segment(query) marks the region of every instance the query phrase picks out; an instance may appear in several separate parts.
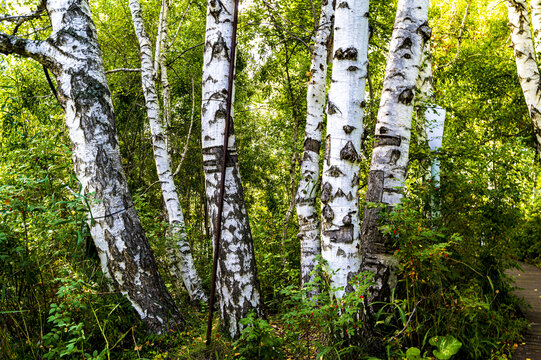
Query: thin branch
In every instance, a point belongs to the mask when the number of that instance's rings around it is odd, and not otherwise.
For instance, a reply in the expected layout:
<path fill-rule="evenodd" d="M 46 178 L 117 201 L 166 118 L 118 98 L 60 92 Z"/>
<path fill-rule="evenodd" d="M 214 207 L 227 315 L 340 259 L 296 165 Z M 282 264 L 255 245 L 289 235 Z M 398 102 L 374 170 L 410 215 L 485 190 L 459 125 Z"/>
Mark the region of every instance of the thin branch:
<path fill-rule="evenodd" d="M 187 52 L 190 50 L 194 49 L 200 46 L 204 45 L 204 42 L 203 42 L 196 45 L 192 46 L 185 50 L 179 55 L 174 59 L 168 62 L 167 61 L 167 66 L 169 66 L 171 65 L 177 60 L 181 57 Z"/>
<path fill-rule="evenodd" d="M 139 68 L 132 68 L 134 69 L 128 68 L 120 68 L 116 69 L 113 69 L 105 72 L 105 74 L 115 73 L 120 72 L 139 72 L 142 70 Z"/>
<path fill-rule="evenodd" d="M 469 0 L 463 17 L 458 36 L 457 41 L 457 51 L 454 58 L 448 63 L 441 66 L 443 68 L 447 67 L 451 65 L 457 61 L 460 51 L 461 42 L 463 34 L 465 27 L 466 20 L 469 13 L 469 10 L 472 0 Z"/>
<path fill-rule="evenodd" d="M 171 47 L 175 41 L 177 37 L 182 24 L 189 9 L 193 1 L 194 0 L 190 0 L 188 5 L 182 16 L 182 17 L 173 37 L 168 45 L 168 47 Z"/>
<path fill-rule="evenodd" d="M 183 152 L 181 159 L 175 171 L 172 176 L 176 176 L 179 172 L 184 161 L 186 157 L 187 152 L 193 125 L 194 121 L 195 107 L 195 98 L 194 85 L 194 81 L 192 77 L 192 107 L 190 125 L 189 129 L 186 143 Z"/>

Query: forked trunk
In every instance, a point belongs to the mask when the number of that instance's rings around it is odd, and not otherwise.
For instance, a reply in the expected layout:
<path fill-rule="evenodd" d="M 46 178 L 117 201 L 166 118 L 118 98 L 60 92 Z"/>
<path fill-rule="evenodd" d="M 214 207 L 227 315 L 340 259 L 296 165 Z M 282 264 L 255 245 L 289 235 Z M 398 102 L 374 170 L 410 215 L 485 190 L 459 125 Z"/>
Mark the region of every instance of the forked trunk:
<path fill-rule="evenodd" d="M 258 316 L 262 315 L 261 302 L 252 239 L 242 187 L 236 151 L 234 132 L 230 132 L 226 161 L 225 190 L 221 229 L 217 229 L 216 225 L 219 196 L 219 184 L 222 160 L 225 123 L 227 118 L 226 109 L 226 101 L 228 90 L 229 70 L 231 62 L 230 53 L 233 30 L 233 22 L 234 0 L 209 0 L 207 7 L 206 33 L 203 70 L 202 107 L 202 145 L 206 192 L 212 235 L 217 231 L 222 231 L 218 264 L 216 286 L 220 311 L 224 325 L 232 338 L 240 336 L 241 326 L 238 322 L 252 311 Z"/>
<path fill-rule="evenodd" d="M 299 226 L 298 236 L 301 246 L 301 282 L 303 286 L 314 279 L 310 274 L 316 265 L 316 257 L 321 254 L 320 229 L 320 224 L 316 207 L 316 196 L 319 177 L 319 156 L 323 124 L 325 100 L 325 90 L 327 75 L 327 59 L 334 18 L 334 2 L 330 0 L 325 0 L 322 5 L 320 19 L 315 41 L 315 48 L 312 59 L 311 68 L 311 77 L 307 90 L 307 110 L 303 156 L 301 166 L 301 176 L 296 196 L 296 207 Z"/>

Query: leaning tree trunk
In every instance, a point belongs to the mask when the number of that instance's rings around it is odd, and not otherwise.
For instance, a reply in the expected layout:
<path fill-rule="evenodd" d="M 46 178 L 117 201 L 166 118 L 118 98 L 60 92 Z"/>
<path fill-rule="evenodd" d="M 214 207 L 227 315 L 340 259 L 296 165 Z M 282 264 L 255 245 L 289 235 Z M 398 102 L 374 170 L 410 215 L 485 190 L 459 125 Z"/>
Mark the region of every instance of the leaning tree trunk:
<path fill-rule="evenodd" d="M 316 257 L 321 254 L 320 235 L 320 224 L 316 207 L 316 189 L 319 178 L 319 155 L 323 124 L 325 100 L 325 90 L 327 75 L 327 60 L 334 16 L 334 2 L 330 0 L 325 0 L 322 5 L 319 24 L 315 40 L 315 48 L 312 59 L 311 68 L 311 78 L 307 90 L 307 109 L 304 146 L 301 168 L 301 176 L 296 197 L 296 208 L 299 226 L 298 236 L 301 246 L 301 256 L 300 260 L 301 270 L 301 282 L 303 286 L 314 279 L 310 274 L 316 265 Z"/>
<path fill-rule="evenodd" d="M 192 257 L 191 251 L 185 228 L 184 218 L 171 169 L 171 163 L 167 146 L 166 135 L 162 123 L 155 83 L 155 73 L 153 67 L 151 43 L 145 30 L 139 0 L 129 0 L 133 23 L 140 47 L 142 85 L 147 109 L 147 115 L 150 125 L 155 163 L 170 226 L 169 235 L 174 244 L 167 244 L 167 254 L 172 274 L 183 280 L 191 300 L 206 301 L 206 296 L 202 288 L 201 280 L 197 274 Z"/>
<path fill-rule="evenodd" d="M 226 118 L 226 100 L 228 91 L 229 69 L 231 64 L 230 53 L 233 30 L 233 22 L 234 0 L 209 0 L 207 7 L 206 33 L 203 70 L 202 105 L 202 144 L 204 172 L 209 216 L 211 220 L 211 233 L 222 232 L 218 262 L 216 290 L 222 318 L 225 328 L 234 339 L 240 335 L 241 326 L 238 322 L 253 310 L 259 317 L 262 313 L 260 294 L 252 239 L 239 171 L 234 132 L 230 132 L 226 161 L 226 167 L 222 229 L 216 229 L 219 194 L 219 185 L 223 151 L 224 132 Z"/>
<path fill-rule="evenodd" d="M 424 44 L 430 38 L 431 30 L 427 24 L 429 0 L 399 0 L 387 63 L 386 71 L 376 125 L 375 140 L 367 188 L 366 201 L 362 230 L 362 243 L 361 248 L 363 263 L 363 270 L 373 272 L 375 285 L 370 288 L 370 301 L 388 301 L 395 281 L 394 269 L 395 263 L 391 239 L 382 235 L 380 229 L 381 205 L 391 208 L 401 201 L 408 161 L 414 98 Z"/>
<path fill-rule="evenodd" d="M 328 97 L 326 149 L 322 179 L 321 201 L 322 205 L 322 230 L 321 234 L 322 256 L 334 272 L 331 280 L 333 288 L 343 288 L 335 293 L 339 298 L 353 289 L 349 283 L 360 270 L 359 244 L 360 236 L 360 224 L 357 195 L 360 166 L 361 137 L 363 130 L 365 80 L 367 76 L 368 55 L 368 0 L 341 0 L 336 5 L 334 32 L 334 53 L 331 84 Z"/>
<path fill-rule="evenodd" d="M 538 155 L 541 156 L 541 94 L 538 89 L 541 85 L 539 71 L 536 60 L 536 54 L 533 45 L 531 35 L 527 5 L 525 0 L 507 0 L 509 23 L 514 50 L 518 76 L 533 125 L 534 133 Z M 533 19 L 540 20 L 536 15 Z"/>
<path fill-rule="evenodd" d="M 51 36 L 45 41 L 32 41 L 0 33 L 0 52 L 6 54 L 15 53 L 32 58 L 48 67 L 55 74 L 59 88 L 59 99 L 65 110 L 65 121 L 69 131 L 75 173 L 82 186 L 81 192 L 90 207 L 89 223 L 92 237 L 96 245 L 103 271 L 112 281 L 115 289 L 127 297 L 141 318 L 151 331 L 161 333 L 183 322 L 182 318 L 158 271 L 156 262 L 135 210 L 123 170 L 114 122 L 114 115 L 111 97 L 104 71 L 102 56 L 87 0 L 48 0 L 46 4 L 53 30 Z"/>

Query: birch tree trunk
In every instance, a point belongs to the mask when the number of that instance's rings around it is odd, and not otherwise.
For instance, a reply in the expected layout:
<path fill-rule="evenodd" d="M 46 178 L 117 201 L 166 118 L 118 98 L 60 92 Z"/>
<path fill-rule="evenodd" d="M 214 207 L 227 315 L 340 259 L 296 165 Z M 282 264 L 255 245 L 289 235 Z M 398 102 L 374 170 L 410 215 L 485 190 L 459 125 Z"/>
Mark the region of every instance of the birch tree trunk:
<path fill-rule="evenodd" d="M 322 230 L 321 234 L 322 256 L 328 263 L 330 268 L 336 272 L 332 277 L 332 287 L 343 288 L 335 293 L 339 297 L 352 290 L 349 282 L 360 270 L 359 244 L 360 238 L 360 224 L 357 195 L 360 166 L 361 137 L 363 128 L 365 82 L 367 77 L 368 53 L 368 0 L 339 0 L 336 5 L 335 12 L 332 78 L 328 97 L 326 149 L 322 179 L 321 201 L 322 205 Z"/>
<path fill-rule="evenodd" d="M 151 331 L 161 333 L 181 323 L 182 318 L 158 271 L 156 262 L 135 210 L 122 167 L 114 120 L 114 115 L 111 97 L 104 71 L 102 56 L 87 0 L 48 0 L 46 4 L 53 30 L 51 35 L 46 41 L 32 41 L 0 33 L 0 52 L 7 54 L 13 53 L 32 58 L 45 65 L 55 74 L 59 88 L 59 99 L 65 110 L 65 121 L 69 131 L 75 173 L 82 186 L 81 192 L 87 200 L 90 207 L 89 227 L 99 255 L 103 272 L 111 279 L 115 288 L 127 298 Z"/>
<path fill-rule="evenodd" d="M 534 38 L 535 52 L 538 57 L 541 52 L 541 0 L 531 0 L 531 5 L 532 27 L 534 31 Z"/>
<path fill-rule="evenodd" d="M 416 96 L 418 135 L 420 141 L 427 142 L 431 151 L 435 152 L 441 148 L 442 144 L 446 110 L 435 104 L 432 74 L 432 66 L 430 48 L 430 41 L 426 41 L 424 49 L 417 84 L 418 92 Z M 439 159 L 434 158 L 429 166 L 427 173 L 434 181 L 435 186 L 439 186 L 440 174 Z"/>
<path fill-rule="evenodd" d="M 301 251 L 300 263 L 301 267 L 301 280 L 302 286 L 313 280 L 313 276 L 309 276 L 316 264 L 316 256 L 321 255 L 320 224 L 316 207 L 316 199 L 317 185 L 319 178 L 319 155 L 323 124 L 325 100 L 325 91 L 327 76 L 327 67 L 328 47 L 330 40 L 334 18 L 334 2 L 330 0 L 324 0 L 322 5 L 318 29 L 316 34 L 314 51 L 311 64 L 311 78 L 307 90 L 307 109 L 304 146 L 301 167 L 301 175 L 296 196 L 296 208 L 299 226 L 298 238 L 300 239 Z"/>
<path fill-rule="evenodd" d="M 509 23 L 514 50 L 518 76 L 529 111 L 529 114 L 532 121 L 538 155 L 541 156 L 541 93 L 539 92 L 540 82 L 540 77 L 531 35 L 527 5 L 525 0 L 507 0 Z M 536 16 L 535 20 L 539 20 Z"/>
<path fill-rule="evenodd" d="M 226 109 L 226 100 L 228 91 L 229 69 L 231 62 L 230 53 L 233 28 L 232 24 L 234 5 L 234 0 L 208 0 L 207 7 L 206 34 L 204 56 L 202 98 L 202 141 L 203 161 L 208 209 L 211 226 L 211 234 L 221 230 L 222 234 L 219 254 L 216 286 L 219 306 L 224 325 L 233 339 L 240 335 L 241 328 L 239 321 L 252 310 L 259 316 L 263 315 L 252 239 L 239 171 L 234 132 L 230 130 L 229 143 L 227 151 L 222 229 L 216 229 L 216 223 L 219 198 L 219 186 L 223 149 L 225 122 L 227 118 Z"/>
<path fill-rule="evenodd" d="M 386 301 L 390 299 L 391 289 L 395 286 L 394 259 L 391 239 L 383 236 L 379 229 L 381 208 L 371 206 L 370 202 L 391 208 L 401 201 L 408 161 L 414 98 L 423 48 L 431 33 L 427 23 L 429 0 L 398 0 L 397 13 L 388 55 L 386 71 L 376 125 L 375 139 L 367 189 L 366 202 L 362 230 L 362 249 L 363 270 L 373 272 L 375 285 L 371 287 L 370 301 Z"/>
<path fill-rule="evenodd" d="M 152 49 L 149 38 L 145 30 L 139 0 L 130 0 L 129 5 L 136 34 L 139 42 L 140 50 L 142 84 L 148 118 L 150 125 L 155 163 L 170 226 L 169 232 L 174 244 L 168 244 L 167 253 L 172 274 L 180 279 L 182 279 L 191 299 L 199 301 L 206 301 L 206 296 L 202 288 L 201 280 L 197 274 L 194 264 L 188 239 L 186 234 L 184 218 L 174 180 L 172 175 L 170 158 L 167 146 L 166 135 L 160 117 L 160 111 L 155 82 L 155 73 L 153 68 Z"/>

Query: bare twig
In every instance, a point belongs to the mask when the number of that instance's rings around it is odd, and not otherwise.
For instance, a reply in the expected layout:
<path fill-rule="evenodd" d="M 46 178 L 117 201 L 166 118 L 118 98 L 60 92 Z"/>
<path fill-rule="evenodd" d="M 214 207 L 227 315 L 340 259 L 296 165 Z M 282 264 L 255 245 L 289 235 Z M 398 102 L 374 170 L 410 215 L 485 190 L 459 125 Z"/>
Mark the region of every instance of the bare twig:
<path fill-rule="evenodd" d="M 182 25 L 186 15 L 193 1 L 194 0 L 190 0 L 186 8 L 178 25 L 174 35 L 168 45 L 168 47 L 171 47 L 175 41 L 178 35 L 180 29 Z"/>
<path fill-rule="evenodd" d="M 139 68 L 132 68 L 134 69 L 128 68 L 119 68 L 117 69 L 113 69 L 105 72 L 105 74 L 115 73 L 122 72 L 139 72 L 142 70 Z"/>
<path fill-rule="evenodd" d="M 442 68 L 447 67 L 451 65 L 457 61 L 460 51 L 461 42 L 463 34 L 465 27 L 466 20 L 469 13 L 469 10 L 472 0 L 469 0 L 467 5 L 465 11 L 462 21 L 457 39 L 457 51 L 453 59 L 448 63 L 441 66 Z"/>
<path fill-rule="evenodd" d="M 188 149 L 188 147 L 192 130 L 194 121 L 195 107 L 195 98 L 194 85 L 194 81 L 192 77 L 192 109 L 191 114 L 190 125 L 186 142 L 181 159 L 174 173 L 173 172 L 173 177 L 177 175 L 178 174 L 185 159 Z"/>

